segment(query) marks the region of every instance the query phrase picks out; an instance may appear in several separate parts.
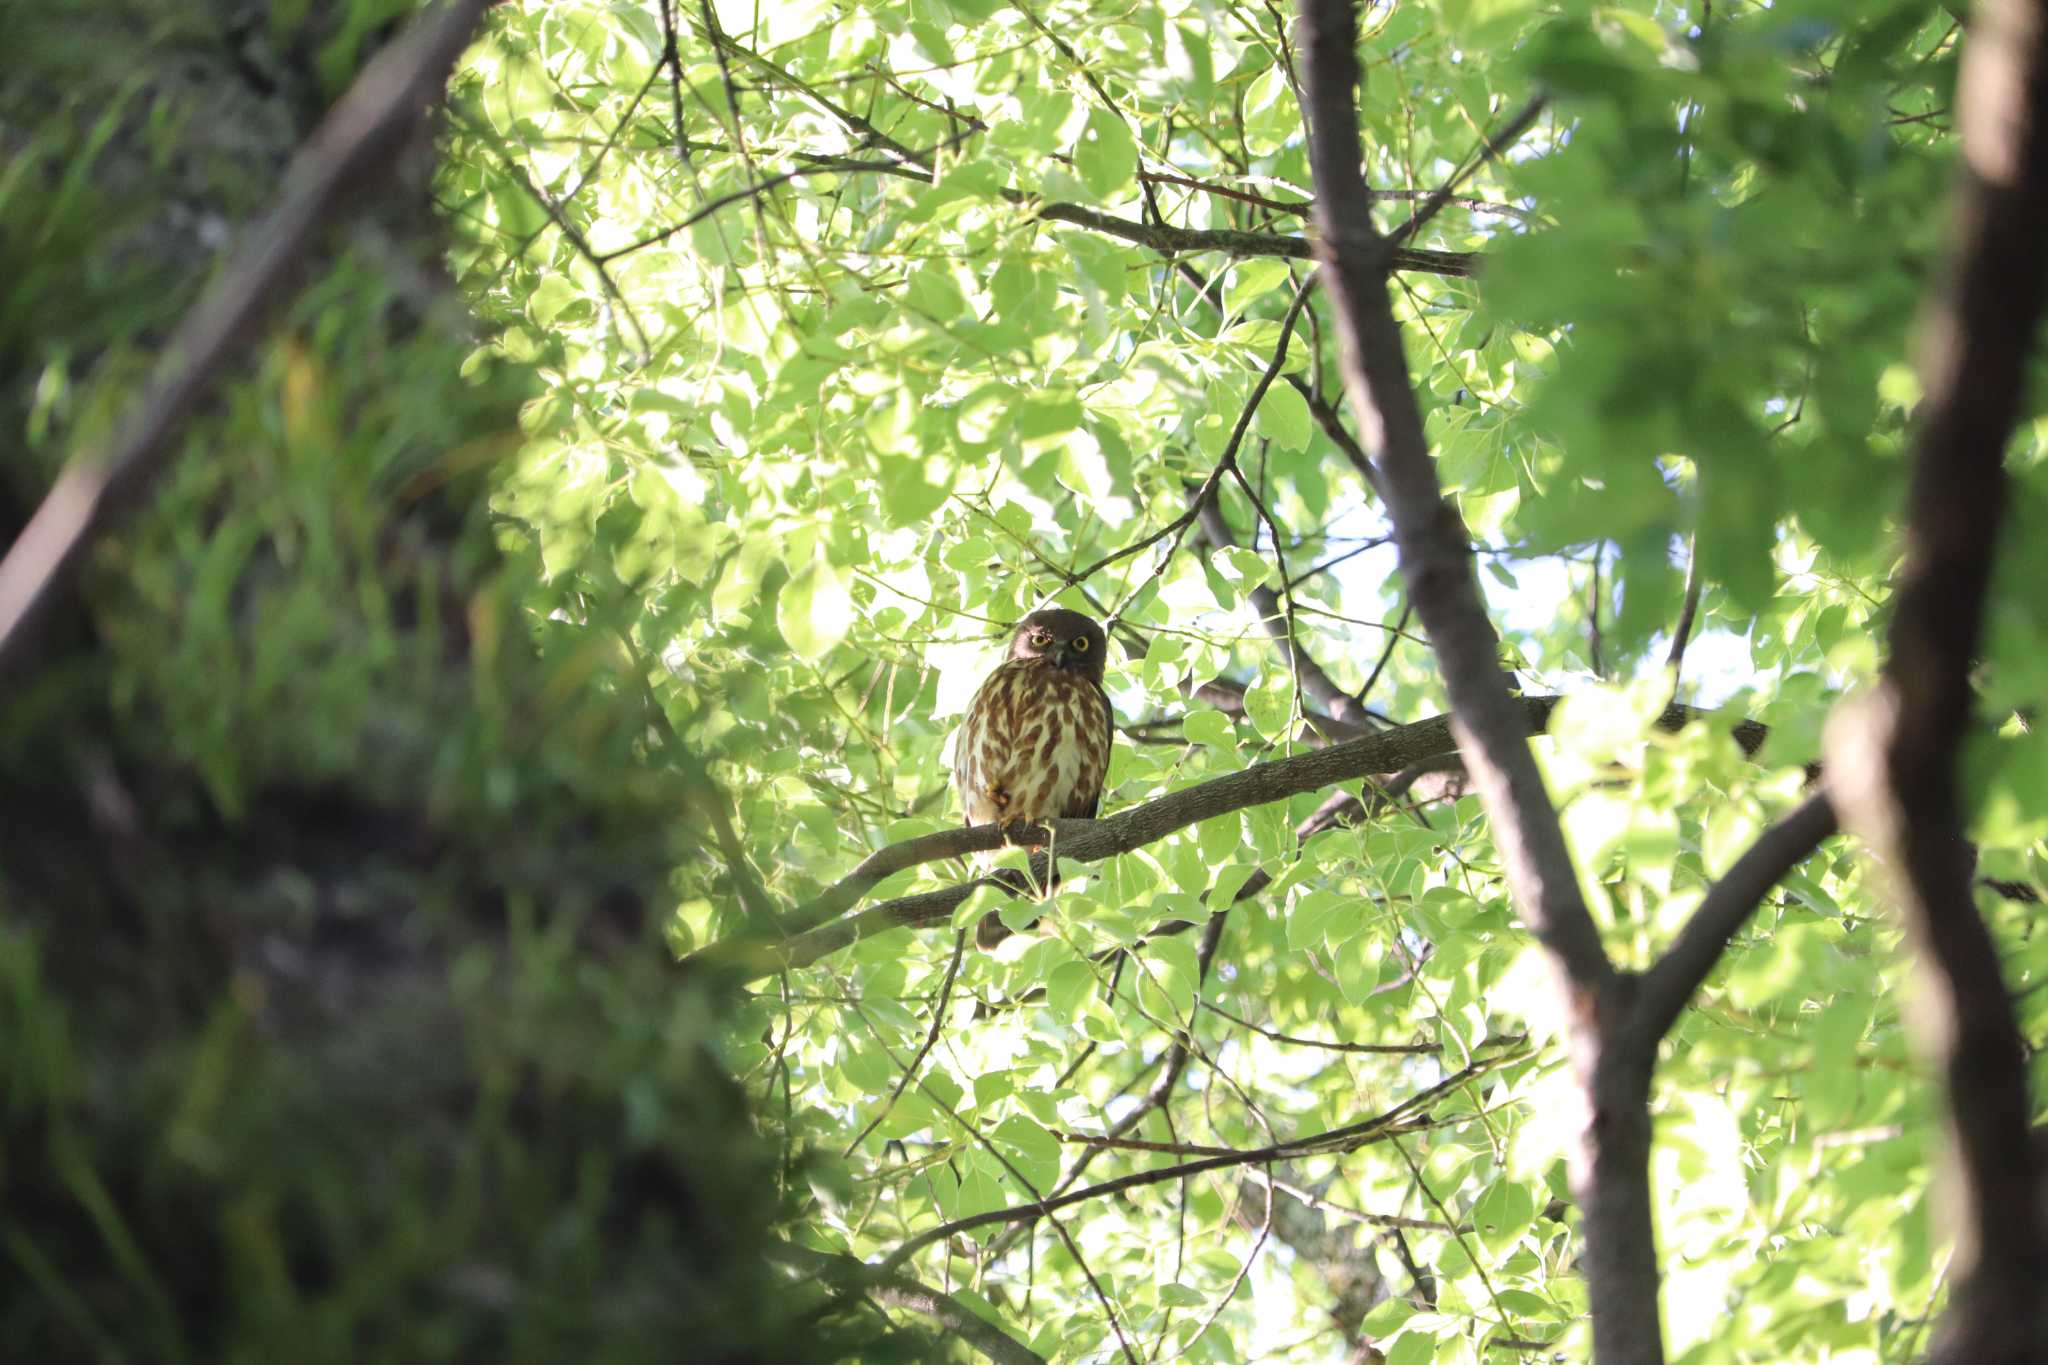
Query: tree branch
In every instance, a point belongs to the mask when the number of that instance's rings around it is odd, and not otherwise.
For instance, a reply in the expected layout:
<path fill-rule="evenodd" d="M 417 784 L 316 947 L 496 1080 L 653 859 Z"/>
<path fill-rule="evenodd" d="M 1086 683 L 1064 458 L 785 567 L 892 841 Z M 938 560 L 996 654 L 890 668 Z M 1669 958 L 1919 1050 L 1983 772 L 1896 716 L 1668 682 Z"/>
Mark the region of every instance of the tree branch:
<path fill-rule="evenodd" d="M 1407 241 L 1453 200 L 1454 192 L 1460 184 L 1520 138 L 1541 114 L 1548 102 L 1548 93 L 1538 91 L 1498 130 L 1486 139 L 1469 163 L 1454 173 L 1437 191 L 1433 192 L 1411 216 L 1389 234 L 1388 240 L 1395 244 Z"/>
<path fill-rule="evenodd" d="M 886 1118 L 911 1082 L 936 1043 L 943 1029 L 952 989 L 964 955 L 966 931 L 963 927 L 956 933 L 953 953 L 933 1005 L 931 1021 L 926 1037 L 903 1071 L 896 1084 L 870 1120 L 842 1151 L 842 1158 L 850 1157 L 864 1139 Z"/>
<path fill-rule="evenodd" d="M 1369 731 L 1373 724 L 1358 701 L 1340 685 L 1299 644 L 1292 631 L 1290 619 L 1277 593 L 1261 584 L 1251 589 L 1249 596 L 1262 628 L 1280 645 L 1302 692 L 1324 708 L 1330 716 L 1345 724 Z M 1225 550 L 1238 544 L 1217 502 L 1212 499 L 1201 510 L 1200 522 L 1204 539 L 1216 550 Z"/>
<path fill-rule="evenodd" d="M 1312 243 L 1306 238 L 1231 229 L 1194 229 L 1129 221 L 1072 203 L 1050 202 L 1039 207 L 1038 217 L 1083 227 L 1170 254 L 1213 252 L 1235 257 L 1277 257 L 1310 261 L 1316 259 Z M 1477 274 L 1479 254 L 1401 248 L 1390 252 L 1390 269 L 1459 277 Z"/>
<path fill-rule="evenodd" d="M 1386 284 L 1393 248 L 1372 223 L 1354 91 L 1360 80 L 1352 0 L 1301 0 L 1304 102 L 1325 291 L 1341 336 L 1344 384 L 1394 529 L 1403 581 L 1438 660 L 1460 753 L 1480 797 L 1516 908 L 1546 951 L 1569 1022 L 1570 1055 L 1587 1104 L 1572 1155 L 1571 1181 L 1586 1222 L 1585 1267 L 1597 1360 L 1659 1365 L 1663 1357 L 1649 1179 L 1648 1068 L 1637 1054 L 1609 1051 L 1632 981 L 1617 974 L 1586 904 L 1557 814 L 1534 759 L 1473 574 L 1470 533 L 1438 483 Z"/>
<path fill-rule="evenodd" d="M 1042 845 L 1057 837 L 1058 857 L 1075 862 L 1096 862 L 1146 845 L 1202 820 L 1350 781 L 1400 771 L 1457 750 L 1449 717 L 1440 716 L 1324 748 L 1252 766 L 1159 797 L 1106 819 L 1056 821 L 1016 832 L 1025 843 Z M 1003 847 L 1006 833 L 996 825 L 975 825 L 934 832 L 876 850 L 839 882 L 784 916 L 784 924 L 801 931 L 778 943 L 742 935 L 711 944 L 683 959 L 684 967 L 738 969 L 755 975 L 808 965 L 861 939 L 897 927 L 927 924 L 947 918 L 986 878 L 885 902 L 850 917 L 838 918 L 887 876 L 927 863 Z M 1519 697 L 1511 703 L 1525 734 L 1540 734 L 1559 697 Z M 1745 720 L 1734 727 L 1734 738 L 1746 753 L 1753 753 L 1765 737 L 1765 727 Z M 1660 728 L 1676 729 L 1709 712 L 1673 705 L 1657 718 Z"/>
<path fill-rule="evenodd" d="M 1769 891 L 1838 828 L 1833 806 L 1824 790 L 1810 797 L 1796 809 L 1763 833 L 1710 888 L 1670 948 L 1643 974 L 1634 1003 L 1634 1022 L 1619 1031 L 1614 1045 L 1639 1047 L 1653 1052 L 1726 949 L 1727 945 Z"/>
<path fill-rule="evenodd" d="M 293 158 L 271 212 L 249 236 L 166 345 L 143 395 L 131 406 L 109 449 L 72 460 L 0 563 L 0 678 L 26 657 L 33 628 L 75 571 L 85 549 L 179 452 L 176 440 L 202 397 L 232 361 L 256 339 L 318 235 L 375 201 L 353 191 L 389 167 L 396 147 L 440 96 L 456 59 L 466 46 L 489 0 L 452 0 L 419 19 L 405 36 L 374 57 Z"/>
<path fill-rule="evenodd" d="M 1554 807 L 1545 792 L 1498 658 L 1498 639 L 1484 611 L 1471 568 L 1470 538 L 1458 513 L 1441 495 L 1385 282 L 1391 249 L 1372 224 L 1353 91 L 1359 79 L 1354 16 L 1347 0 L 1304 0 L 1302 8 L 1310 158 L 1317 190 L 1318 249 L 1324 264 L 1324 284 L 1343 340 L 1346 389 L 1381 479 L 1411 600 L 1438 655 L 1460 747 L 1487 810 L 1517 905 L 1578 992 L 1596 991 L 1615 975 L 1580 891 Z"/>
<path fill-rule="evenodd" d="M 1068 1206 L 1128 1190 L 1224 1168 L 1352 1151 L 1403 1131 L 1412 1131 L 1429 1126 L 1427 1121 L 1402 1121 L 1475 1078 L 1527 1055 L 1527 1042 L 1521 1042 L 1478 1060 L 1375 1117 L 1318 1134 L 1252 1149 L 1244 1149 L 1132 1174 L 1040 1200 L 957 1219 L 915 1235 L 879 1263 L 882 1273 L 891 1273 L 922 1248 L 977 1228 L 1042 1217 Z"/>
<path fill-rule="evenodd" d="M 2040 233 L 2048 217 L 2048 8 L 2025 0 L 1988 0 L 1974 11 L 1958 88 L 1962 149 L 1954 255 L 1921 337 L 1922 405 L 1888 665 L 1878 692 L 1838 709 L 1825 738 L 1831 780 L 1848 823 L 1878 850 L 1891 874 L 1927 985 L 1919 1039 L 1943 1068 L 1960 1195 L 1953 1295 L 1931 1357 L 1944 1362 L 2019 1362 L 2048 1358 L 2048 1243 L 2032 1146 L 2026 1051 L 2014 1019 L 1994 940 L 1972 901 L 1973 852 L 1963 836 L 1957 754 L 1973 710 L 1971 671 L 1978 651 L 1998 528 L 2008 496 L 2003 453 L 2019 415 L 2048 280 Z"/>

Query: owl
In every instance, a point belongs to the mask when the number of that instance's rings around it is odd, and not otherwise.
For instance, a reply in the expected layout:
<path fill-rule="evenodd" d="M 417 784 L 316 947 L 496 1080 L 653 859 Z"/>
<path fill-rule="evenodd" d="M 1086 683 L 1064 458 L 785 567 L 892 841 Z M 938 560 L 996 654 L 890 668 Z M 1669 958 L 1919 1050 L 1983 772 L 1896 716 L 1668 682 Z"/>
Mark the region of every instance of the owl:
<path fill-rule="evenodd" d="M 1014 631 L 1007 659 L 992 672 L 972 698 L 954 745 L 954 776 L 967 824 L 1039 822 L 1049 818 L 1093 818 L 1099 806 L 1112 745 L 1113 712 L 1103 685 L 1107 636 L 1096 622 L 1072 610 L 1048 609 L 1029 614 Z M 986 921 L 979 936 L 985 945 L 991 936 Z"/>

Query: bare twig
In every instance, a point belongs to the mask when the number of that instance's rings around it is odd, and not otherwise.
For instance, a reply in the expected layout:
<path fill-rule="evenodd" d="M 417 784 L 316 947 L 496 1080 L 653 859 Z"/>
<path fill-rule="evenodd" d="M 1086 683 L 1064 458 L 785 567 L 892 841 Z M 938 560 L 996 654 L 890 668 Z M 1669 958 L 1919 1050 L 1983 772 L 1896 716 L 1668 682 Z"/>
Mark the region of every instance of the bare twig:
<path fill-rule="evenodd" d="M 959 1114 L 950 1101 L 898 1058 L 879 1028 L 857 1001 L 848 999 L 849 1006 L 870 1031 L 886 1056 L 906 1073 L 926 1098 L 946 1114 L 1026 1192 L 1041 1206 L 1052 1203 L 1038 1192 L 1019 1167 L 985 1134 Z M 1101 1306 L 1114 1335 L 1130 1365 L 1140 1365 L 1114 1304 L 1067 1227 L 1046 1208 L 1047 1220 L 1064 1245 Z M 876 1268 L 885 1277 L 896 1272 L 907 1255 L 901 1252 Z"/>
<path fill-rule="evenodd" d="M 1486 1056 L 1375 1117 L 1317 1134 L 1257 1148 L 1239 1150 L 1125 1176 L 1041 1200 L 958 1219 L 915 1235 L 878 1264 L 883 1273 L 890 1273 L 924 1247 L 974 1229 L 1047 1216 L 1064 1207 L 1132 1189 L 1239 1165 L 1260 1165 L 1277 1160 L 1349 1152 L 1397 1134 L 1432 1126 L 1416 1115 L 1472 1079 L 1528 1055 L 1525 1043 Z"/>
<path fill-rule="evenodd" d="M 1288 379 L 1307 403 L 1311 414 L 1324 432 L 1345 456 L 1369 488 L 1384 497 L 1380 472 L 1362 446 L 1343 424 L 1341 413 L 1311 386 L 1293 375 Z"/>
<path fill-rule="evenodd" d="M 1276 257 L 1314 261 L 1313 245 L 1305 238 L 1231 229 L 1191 229 L 1135 222 L 1070 203 L 1052 202 L 1041 205 L 1037 215 L 1044 219 L 1069 223 L 1149 247 L 1168 255 L 1213 251 L 1232 257 Z M 1476 274 L 1480 257 L 1476 254 L 1401 248 L 1390 253 L 1390 269 L 1461 277 Z"/>
<path fill-rule="evenodd" d="M 1701 596 L 1702 584 L 1696 535 L 1690 546 L 1683 602 L 1678 620 L 1674 626 L 1667 664 L 1672 676 L 1672 700 L 1677 701 L 1681 681 L 1683 660 L 1694 628 Z"/>
<path fill-rule="evenodd" d="M 1100 559 L 1072 575 L 1075 582 L 1083 581 L 1107 566 L 1140 551 L 1171 533 L 1184 532 L 1213 501 L 1215 490 L 1222 476 L 1236 467 L 1237 454 L 1258 407 L 1286 362 L 1294 323 L 1305 306 L 1315 280 L 1313 272 L 1301 284 L 1282 319 L 1280 335 L 1270 359 L 1242 409 L 1214 469 L 1190 499 L 1188 508 L 1174 521 L 1137 542 Z"/>
<path fill-rule="evenodd" d="M 1533 96 L 1495 133 L 1487 138 L 1476 154 L 1421 205 L 1408 220 L 1388 234 L 1388 241 L 1397 244 L 1410 240 L 1415 233 L 1453 200 L 1453 194 L 1457 187 L 1520 138 L 1541 114 L 1547 103 L 1548 95 L 1540 92 Z"/>
<path fill-rule="evenodd" d="M 844 1293 L 861 1293 L 886 1306 L 899 1308 L 931 1319 L 946 1331 L 996 1365 L 1046 1365 L 1045 1359 L 959 1303 L 953 1296 L 937 1291 L 904 1274 L 876 1276 L 869 1265 L 852 1256 L 819 1251 L 791 1243 L 775 1243 L 766 1248 L 766 1257 L 803 1275 L 824 1280 Z"/>
<path fill-rule="evenodd" d="M 901 161 L 867 161 L 851 158 L 819 158 L 795 168 L 765 177 L 740 188 L 705 201 L 684 218 L 593 258 L 602 265 L 664 242 L 731 205 L 759 198 L 773 189 L 801 179 L 823 175 L 888 174 L 905 175 L 922 183 L 930 183 L 931 175 Z M 976 130 L 967 128 L 921 153 L 911 155 L 926 157 L 957 145 L 974 135 Z"/>
<path fill-rule="evenodd" d="M 701 758 L 689 749 L 669 718 L 649 678 L 645 657 L 634 641 L 629 628 L 620 627 L 616 632 L 640 682 L 644 709 L 674 767 L 688 783 L 712 828 L 747 920 L 756 932 L 773 932 L 781 928 L 774 902 L 770 899 L 746 853 L 733 820 L 734 810 L 732 800 Z"/>
<path fill-rule="evenodd" d="M 641 363 L 645 363 L 652 354 L 652 343 L 636 312 L 606 268 L 611 256 L 596 253 L 584 235 L 570 220 L 566 212 L 505 148 L 490 140 L 484 129 L 466 124 L 479 143 L 490 147 L 507 173 L 511 175 L 569 243 L 574 251 L 591 265 L 603 291 L 629 323 L 638 341 Z"/>
<path fill-rule="evenodd" d="M 956 932 L 954 949 L 935 1000 L 929 1029 L 923 1042 L 904 1069 L 895 1086 L 871 1119 L 846 1146 L 842 1153 L 842 1157 L 850 1157 L 860 1144 L 889 1114 L 936 1043 L 942 1031 L 953 985 L 963 958 L 967 930 L 963 928 Z"/>
<path fill-rule="evenodd" d="M 1604 678 L 1607 674 L 1603 664 L 1603 645 L 1600 612 L 1602 603 L 1602 570 L 1601 547 L 1596 544 L 1592 560 L 1587 600 L 1589 662 L 1596 678 Z"/>
<path fill-rule="evenodd" d="M 1287 1194 L 1307 1207 L 1347 1220 L 1378 1227 L 1428 1231 L 1451 1232 L 1470 1229 L 1435 1220 L 1376 1214 L 1336 1204 L 1306 1189 L 1275 1178 L 1262 1168 L 1246 1173 L 1252 1178 L 1268 1184 L 1271 1188 Z"/>
<path fill-rule="evenodd" d="M 1272 1030 L 1230 1013 L 1207 1001 L 1199 1001 L 1200 1006 L 1239 1026 L 1279 1043 L 1347 1053 L 1378 1055 L 1435 1055 L 1442 1050 L 1437 1043 L 1373 1044 L 1320 1040 L 1296 1037 Z"/>
<path fill-rule="evenodd" d="M 1369 697 L 1388 664 L 1396 647 L 1404 635 L 1413 611 L 1413 602 L 1404 601 L 1401 616 L 1394 630 L 1390 633 L 1380 658 L 1358 694 L 1358 699 L 1361 703 Z"/>

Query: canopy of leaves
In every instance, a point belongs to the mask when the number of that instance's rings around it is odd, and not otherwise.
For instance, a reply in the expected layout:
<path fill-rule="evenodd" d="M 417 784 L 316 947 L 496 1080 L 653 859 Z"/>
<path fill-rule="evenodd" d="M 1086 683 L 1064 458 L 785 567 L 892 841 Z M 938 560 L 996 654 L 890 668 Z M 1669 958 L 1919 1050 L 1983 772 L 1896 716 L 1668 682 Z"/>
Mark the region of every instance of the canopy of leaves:
<path fill-rule="evenodd" d="M 789 952 L 774 936 L 874 849 L 957 825 L 946 742 L 1011 622 L 1053 602 L 1112 622 L 1116 745 L 1104 814 L 1445 707 L 1426 641 L 1414 634 L 1308 257 L 1309 180 L 1290 12 L 1280 4 L 1098 0 L 519 0 L 499 6 L 455 77 L 435 190 L 474 335 L 461 349 L 393 320 L 377 243 L 316 286 L 100 576 L 87 693 L 123 772 L 146 766 L 201 830 L 258 828 L 280 797 L 346 781 L 367 809 L 425 807 L 445 841 L 393 872 L 447 945 L 510 925 L 488 967 L 431 959 L 490 1023 L 474 1046 L 500 1105 L 591 1092 L 614 1124 L 422 1147 L 409 1179 L 541 1145 L 548 1179 L 502 1215 L 526 1237 L 560 1198 L 562 1257 L 516 1267 L 527 1350 L 559 1349 L 551 1309 L 604 1292 L 609 1269 L 571 1254 L 616 1205 L 574 1181 L 579 1143 L 721 1151 L 736 1226 L 782 1208 L 799 1247 L 907 1271 L 1045 1359 L 1346 1360 L 1365 1342 L 1400 1364 L 1586 1356 L 1564 1153 L 1579 1119 L 1539 954 L 1510 906 L 1484 822 L 1453 776 L 1400 773 L 1393 802 L 1357 781 L 1223 813 L 1082 868 L 1041 904 L 981 892 L 947 916 L 861 919 L 831 951 Z M 1530 695 L 1560 696 L 1540 756 L 1611 953 L 1639 967 L 1670 942 L 1712 877 L 1800 795 L 1830 705 L 1877 668 L 1915 385 L 1909 333 L 1943 243 L 1959 23 L 1935 3 L 1377 0 L 1362 8 L 1363 134 L 1383 232 L 1417 215 L 1392 280 L 1440 476 L 1471 528 L 1507 659 Z M 1658 1071 L 1654 1172 L 1669 1347 L 1680 1361 L 1905 1361 L 1923 1351 L 1950 1252 L 1931 1199 L 1936 1097 L 1905 1045 L 1896 943 L 1866 858 L 1831 842 L 1762 907 L 1678 1025 Z M 93 157 L 149 165 L 150 147 L 95 133 L 81 99 L 24 144 L 0 190 L 0 335 L 8 440 L 44 471 L 103 428 L 125 355 L 175 297 L 144 276 Z M 2042 542 L 2012 542 L 1994 595 L 1970 788 L 1989 915 L 2029 1041 L 2048 1035 L 2048 947 L 2033 933 L 2048 824 L 2048 753 L 2022 718 L 2048 688 Z M 761 970 L 717 1041 L 783 1161 L 730 1148 L 739 1108 L 667 1043 L 707 1031 L 693 990 L 665 1014 L 666 976 L 579 961 L 614 884 L 660 911 L 676 954 L 737 945 Z M 331 1218 L 316 1243 L 365 1270 L 333 1289 L 337 1359 L 374 1289 L 425 1283 L 448 1247 L 366 1248 L 334 1192 L 361 1150 L 277 1178 L 303 1201 L 233 1204 L 217 1236 L 261 1288 L 280 1218 Z M 230 1125 L 201 1104 L 242 1015 L 145 1056 L 131 1115 L 180 1112 L 156 1237 L 219 1169 L 258 1160 L 271 1109 Z M 8 937 L 0 1045 L 38 1043 L 5 1138 L 40 1141 L 85 1105 L 65 1046 L 86 966 Z M 19 1237 L 1 1244 L 59 1308 L 75 1264 L 111 1303 L 158 1301 L 124 1230 L 71 1220 L 67 1263 Z M 294 914 L 294 887 L 243 869 L 180 900 L 186 913 Z M 37 717 L 67 715 L 61 671 L 3 731 L 8 772 L 38 772 Z M 329 95 L 389 5 L 367 4 L 306 63 Z M 962 880 L 940 862 L 892 873 L 867 898 L 891 904 Z M 2038 423 L 2010 454 L 2025 511 L 2048 495 Z M 458 1168 L 452 1239 L 465 1249 L 497 1238 Z M 68 1210 L 96 1208 L 91 1166 L 56 1163 Z M 992 953 L 962 945 L 987 910 L 1018 932 Z M 1711 710 L 1677 733 L 1655 726 L 1673 691 Z M 283 1288 L 247 1309 L 258 1326 L 298 1321 Z M 0 906 L 55 893 L 10 868 Z M 1731 739 L 1742 718 L 1768 727 L 1755 755 Z"/>
<path fill-rule="evenodd" d="M 1288 11 L 1270 5 L 911 2 L 534 6 L 507 8 L 465 69 L 440 195 L 464 237 L 457 268 L 494 335 L 478 354 L 534 363 L 547 382 L 496 505 L 541 554 L 564 629 L 629 632 L 670 721 L 734 791 L 750 869 L 781 905 L 804 903 L 875 847 L 954 823 L 944 745 L 1010 621 L 1054 601 L 1116 622 L 1109 686 L 1121 723 L 1107 812 L 1319 742 L 1313 718 L 1410 721 L 1442 710 L 1426 644 L 1408 632 L 1375 498 L 1342 444 L 1336 349 L 1316 304 L 1282 324 L 1304 280 L 1309 182 Z M 1441 476 L 1467 518 L 1524 687 L 1568 694 L 1543 758 L 1614 951 L 1644 963 L 1763 820 L 1795 799 L 1830 701 L 1875 668 L 1913 383 L 1910 319 L 1941 246 L 1958 23 L 1936 5 L 1403 2 L 1364 9 L 1364 141 L 1384 231 L 1455 180 L 1394 283 Z M 1344 1127 L 1460 1075 L 1406 1130 L 1354 1151 L 1175 1178 L 925 1247 L 912 1259 L 1050 1357 L 1336 1358 L 1362 1330 L 1402 1362 L 1570 1346 L 1580 1306 L 1559 1156 L 1567 1128 L 1541 986 L 1470 802 L 1425 805 L 1299 838 L 1326 792 L 1203 821 L 1070 880 L 1050 903 L 999 907 L 1027 936 L 958 962 L 944 924 L 892 930 L 761 984 L 731 1056 L 793 1145 L 826 1151 L 806 1236 L 871 1259 L 940 1224 L 1216 1149 L 1251 1149 Z M 1656 1163 L 1671 1345 L 1681 1360 L 1908 1359 L 1939 1290 L 1945 1251 L 1927 1216 L 1928 1094 L 1905 1054 L 1893 993 L 1895 939 L 1846 849 L 1813 859 L 1753 924 L 1680 1026 L 1660 1076 Z M 1976 752 L 1985 872 L 2028 881 L 2047 813 L 2039 740 L 2015 726 Z M 2038 697 L 2045 617 L 2021 543 L 1993 612 L 1992 704 Z M 1688 573 L 1700 583 L 1696 654 L 1678 687 L 1724 710 L 1678 736 L 1653 731 Z M 687 872 L 678 937 L 690 949 L 742 928 L 731 867 Z M 2022 987 L 2045 966 L 2012 908 L 1995 911 Z M 1549 104 L 1497 159 L 1479 149 L 1539 92 Z M 883 881 L 877 900 L 949 884 L 939 864 Z M 1771 727 L 1757 763 L 1725 738 L 1739 714 Z M 2043 491 L 2034 437 L 2014 454 L 2028 499 Z M 1105 1132 L 1157 1145 L 1096 1150 Z M 1186 520 L 1206 491 L 1222 520 Z"/>

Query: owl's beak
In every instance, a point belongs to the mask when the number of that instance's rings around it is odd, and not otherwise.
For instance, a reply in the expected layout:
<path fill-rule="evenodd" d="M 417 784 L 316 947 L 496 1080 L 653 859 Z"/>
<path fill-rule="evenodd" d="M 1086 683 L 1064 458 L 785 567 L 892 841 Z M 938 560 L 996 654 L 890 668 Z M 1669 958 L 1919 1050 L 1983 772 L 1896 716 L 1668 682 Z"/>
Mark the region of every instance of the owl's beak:
<path fill-rule="evenodd" d="M 1079 661 L 1079 656 L 1075 651 L 1071 642 L 1064 642 L 1057 647 L 1055 654 L 1056 667 L 1072 667 Z"/>

